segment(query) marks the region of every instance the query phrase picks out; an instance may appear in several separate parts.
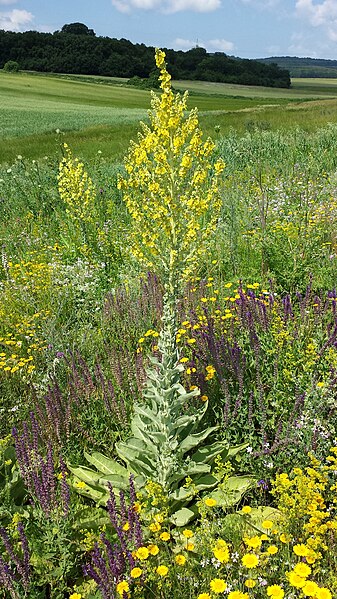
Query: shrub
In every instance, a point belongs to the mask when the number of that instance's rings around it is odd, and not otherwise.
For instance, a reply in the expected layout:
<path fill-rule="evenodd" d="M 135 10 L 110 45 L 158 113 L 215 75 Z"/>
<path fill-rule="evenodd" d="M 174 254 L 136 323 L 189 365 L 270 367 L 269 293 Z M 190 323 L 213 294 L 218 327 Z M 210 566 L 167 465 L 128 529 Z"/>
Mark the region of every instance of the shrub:
<path fill-rule="evenodd" d="M 8 61 L 4 64 L 3 69 L 4 71 L 9 72 L 15 73 L 19 72 L 19 64 L 15 61 L 12 60 Z"/>

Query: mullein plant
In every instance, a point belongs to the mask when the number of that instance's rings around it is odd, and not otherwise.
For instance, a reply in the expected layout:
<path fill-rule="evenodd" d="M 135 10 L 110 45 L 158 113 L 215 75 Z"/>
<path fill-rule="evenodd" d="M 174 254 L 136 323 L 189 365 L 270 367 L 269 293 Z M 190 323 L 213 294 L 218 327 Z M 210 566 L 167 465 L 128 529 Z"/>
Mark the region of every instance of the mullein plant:
<path fill-rule="evenodd" d="M 214 158 L 215 144 L 209 139 L 203 141 L 196 109 L 192 110 L 185 119 L 187 95 L 174 94 L 171 85 L 171 77 L 167 71 L 164 52 L 156 49 L 156 64 L 160 71 L 161 95 L 152 94 L 150 124 L 141 124 L 142 129 L 138 136 L 138 143 L 132 141 L 125 163 L 126 176 L 119 176 L 118 187 L 122 192 L 133 223 L 129 246 L 134 257 L 160 275 L 164 286 L 162 326 L 158 341 L 158 353 L 151 358 L 151 366 L 147 371 L 143 401 L 135 404 L 131 425 L 132 437 L 116 445 L 117 454 L 127 463 L 128 470 L 160 484 L 165 494 L 174 502 L 181 495 L 184 478 L 196 475 L 194 489 L 199 490 L 214 487 L 217 480 L 210 475 L 211 462 L 218 453 L 227 452 L 226 446 L 220 443 L 209 446 L 202 451 L 194 451 L 217 427 L 197 431 L 207 407 L 207 402 L 192 411 L 188 409 L 189 400 L 201 393 L 197 388 L 187 392 L 180 382 L 183 366 L 180 362 L 176 341 L 178 314 L 177 305 L 182 293 L 184 282 L 197 266 L 202 254 L 206 252 L 209 240 L 217 225 L 221 204 L 219 189 L 219 179 L 225 164 Z"/>
<path fill-rule="evenodd" d="M 207 244 L 216 227 L 220 209 L 219 178 L 224 168 L 223 161 L 214 159 L 215 144 L 210 140 L 203 141 L 195 109 L 185 118 L 187 94 L 182 97 L 173 93 L 169 75 L 166 68 L 164 51 L 156 50 L 156 63 L 160 70 L 161 96 L 152 95 L 152 110 L 150 114 L 150 126 L 143 124 L 138 143 L 133 142 L 125 161 L 125 176 L 120 176 L 118 186 L 122 190 L 133 224 L 128 245 L 134 257 L 147 268 L 151 268 L 160 276 L 164 289 L 162 324 L 155 355 L 150 358 L 151 365 L 147 370 L 142 401 L 135 401 L 131 424 L 132 437 L 116 444 L 116 453 L 128 466 L 124 469 L 116 462 L 97 453 L 85 457 L 97 468 L 96 472 L 87 468 L 70 468 L 77 479 L 75 487 L 101 504 L 108 500 L 108 481 L 115 487 L 126 489 L 129 474 L 135 474 L 135 485 L 139 490 L 148 480 L 159 484 L 168 500 L 168 509 L 174 524 L 183 525 L 196 516 L 196 503 L 190 508 L 193 497 L 201 491 L 214 488 L 219 480 L 210 473 L 217 454 L 226 460 L 235 455 L 243 446 L 231 448 L 224 442 L 216 442 L 197 449 L 219 427 L 198 428 L 207 408 L 208 401 L 200 401 L 200 408 L 189 409 L 190 400 L 201 394 L 197 388 L 186 391 L 180 381 L 184 367 L 180 361 L 176 338 L 178 323 L 178 303 L 191 271 L 197 267 L 201 255 L 207 251 Z"/>

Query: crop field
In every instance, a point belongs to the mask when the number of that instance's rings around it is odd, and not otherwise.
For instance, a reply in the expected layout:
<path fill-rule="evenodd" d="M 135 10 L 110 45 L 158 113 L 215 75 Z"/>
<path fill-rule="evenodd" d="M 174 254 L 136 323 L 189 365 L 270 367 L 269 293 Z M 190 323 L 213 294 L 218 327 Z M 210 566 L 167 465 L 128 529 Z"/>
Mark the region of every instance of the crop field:
<path fill-rule="evenodd" d="M 291 91 L 194 82 L 170 82 L 161 50 L 155 55 L 162 83 L 156 95 L 104 78 L 0 73 L 0 430 L 0 599 L 280 599 L 337 599 L 337 102 L 336 81 L 294 80 Z M 188 109 L 197 106 L 200 113 L 190 112 L 174 91 L 189 89 Z"/>
<path fill-rule="evenodd" d="M 56 151 L 60 143 L 60 137 L 56 131 L 66 134 L 69 141 L 80 155 L 91 158 L 100 150 L 110 158 L 120 159 L 126 150 L 130 139 L 136 135 L 139 120 L 146 120 L 150 101 L 150 92 L 124 85 L 126 80 L 97 77 L 56 76 L 24 73 L 12 74 L 0 72 L 0 163 L 13 161 L 18 154 L 30 158 L 40 158 Z M 213 134 L 216 126 L 223 134 L 233 127 L 242 132 L 256 125 L 269 128 L 290 127 L 297 123 L 310 129 L 328 122 L 335 122 L 337 83 L 333 80 L 294 80 L 292 89 L 285 90 L 204 82 L 174 82 L 174 87 L 179 91 L 190 90 L 189 107 L 197 106 L 201 114 L 201 122 L 206 133 Z"/>

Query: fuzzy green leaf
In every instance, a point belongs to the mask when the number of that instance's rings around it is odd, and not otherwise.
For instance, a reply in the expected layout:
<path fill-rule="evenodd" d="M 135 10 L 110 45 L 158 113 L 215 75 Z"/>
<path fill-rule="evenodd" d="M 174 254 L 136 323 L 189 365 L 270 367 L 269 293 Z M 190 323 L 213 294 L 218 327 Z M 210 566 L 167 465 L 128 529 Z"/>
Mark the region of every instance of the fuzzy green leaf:
<path fill-rule="evenodd" d="M 193 508 L 185 508 L 187 507 L 182 508 L 175 512 L 171 515 L 170 520 L 172 523 L 178 527 L 181 527 L 185 526 L 195 518 L 197 514 L 197 510 L 196 506 L 191 507 Z"/>
<path fill-rule="evenodd" d="M 216 427 L 210 427 L 198 433 L 192 434 L 185 438 L 180 445 L 179 449 L 179 453 L 182 455 L 189 451 L 200 444 L 203 441 L 213 432 L 220 427 L 214 426 Z"/>
<path fill-rule="evenodd" d="M 104 474 L 113 475 L 117 474 L 121 476 L 128 477 L 128 472 L 124 467 L 114 460 L 105 456 L 99 452 L 95 452 L 91 454 L 84 452 L 84 456 L 88 461 L 90 463 L 96 467 L 98 471 Z"/>

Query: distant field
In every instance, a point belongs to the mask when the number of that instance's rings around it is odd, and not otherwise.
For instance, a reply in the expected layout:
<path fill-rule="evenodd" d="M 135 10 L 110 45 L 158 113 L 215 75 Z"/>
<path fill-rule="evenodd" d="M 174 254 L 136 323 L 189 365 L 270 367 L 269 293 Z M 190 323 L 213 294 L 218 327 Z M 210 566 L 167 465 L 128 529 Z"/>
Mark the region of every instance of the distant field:
<path fill-rule="evenodd" d="M 54 154 L 61 141 L 66 140 L 79 152 L 90 159 L 100 150 L 110 157 L 119 158 L 125 151 L 130 139 L 136 135 L 140 120 L 147 120 L 147 110 L 150 106 L 150 93 L 124 84 L 125 80 L 109 78 L 69 75 L 52 75 L 24 73 L 10 74 L 0 71 L 0 162 L 12 162 L 18 154 L 31 158 Z M 314 126 L 337 120 L 337 79 L 295 79 L 291 90 L 192 81 L 173 81 L 174 88 L 179 90 L 190 89 L 189 107 L 198 107 L 202 124 L 206 133 L 214 136 L 214 127 L 220 127 L 220 134 L 233 127 L 243 131 L 250 127 L 274 128 L 296 124 Z M 61 130 L 61 136 L 55 131 Z"/>
<path fill-rule="evenodd" d="M 297 78 L 292 80 L 292 86 L 290 89 L 270 88 L 255 86 L 246 86 L 234 84 L 230 84 L 196 81 L 174 81 L 173 85 L 177 89 L 181 90 L 188 89 L 194 93 L 219 94 L 250 98 L 262 98 L 266 100 L 277 99 L 278 101 L 319 98 L 332 97 L 337 97 L 337 79 L 311 79 Z"/>

